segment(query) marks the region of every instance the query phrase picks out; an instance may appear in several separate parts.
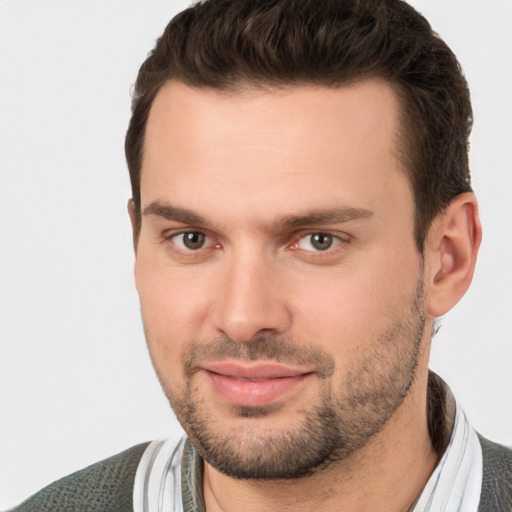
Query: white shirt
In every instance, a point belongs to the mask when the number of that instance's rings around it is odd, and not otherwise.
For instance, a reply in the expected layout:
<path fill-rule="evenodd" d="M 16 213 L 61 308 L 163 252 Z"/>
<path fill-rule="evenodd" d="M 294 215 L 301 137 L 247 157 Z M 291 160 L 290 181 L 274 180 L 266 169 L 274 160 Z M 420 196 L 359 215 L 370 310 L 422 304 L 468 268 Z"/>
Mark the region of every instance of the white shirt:
<path fill-rule="evenodd" d="M 482 451 L 477 434 L 470 425 L 461 407 L 457 403 L 454 424 L 450 440 L 445 452 L 410 512 L 477 512 L 479 503 L 482 483 L 483 465 Z M 182 433 L 170 439 L 152 442 L 146 449 L 137 469 L 134 485 L 134 512 L 191 512 L 183 509 L 181 486 L 182 457 L 185 440 L 184 434 Z"/>
<path fill-rule="evenodd" d="M 457 404 L 453 431 L 448 445 L 443 456 L 431 476 L 411 512 L 477 512 L 479 504 L 482 484 L 483 470 L 483 461 L 481 445 L 476 433 L 469 423 L 461 407 Z"/>

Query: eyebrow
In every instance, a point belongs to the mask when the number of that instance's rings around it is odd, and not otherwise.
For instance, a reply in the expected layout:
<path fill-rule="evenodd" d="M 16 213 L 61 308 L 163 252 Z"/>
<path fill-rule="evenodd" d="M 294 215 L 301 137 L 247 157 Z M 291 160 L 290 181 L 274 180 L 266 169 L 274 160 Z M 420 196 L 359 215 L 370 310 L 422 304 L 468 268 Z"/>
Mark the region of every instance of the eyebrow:
<path fill-rule="evenodd" d="M 272 224 L 272 228 L 277 230 L 284 228 L 294 228 L 318 224 L 337 224 L 362 219 L 367 219 L 373 216 L 373 212 L 364 208 L 346 207 L 334 208 L 310 211 L 303 214 L 285 216 L 276 220 Z"/>
<path fill-rule="evenodd" d="M 364 208 L 348 207 L 342 207 L 308 211 L 302 214 L 288 215 L 279 218 L 273 221 L 270 225 L 270 231 L 279 231 L 283 229 L 289 229 L 320 224 L 332 224 L 345 223 L 351 221 L 372 218 L 373 212 Z M 162 203 L 158 201 L 154 201 L 144 208 L 142 214 L 161 217 L 167 220 L 176 221 L 185 224 L 193 224 L 208 227 L 212 224 L 203 216 L 189 209 L 173 206 L 167 203 Z"/>
<path fill-rule="evenodd" d="M 148 215 L 152 215 L 164 218 L 163 219 L 180 222 L 186 224 L 193 224 L 208 225 L 210 224 L 204 217 L 193 211 L 188 209 L 172 206 L 172 205 L 156 201 L 151 203 L 144 208 L 142 213 L 144 216 Z"/>

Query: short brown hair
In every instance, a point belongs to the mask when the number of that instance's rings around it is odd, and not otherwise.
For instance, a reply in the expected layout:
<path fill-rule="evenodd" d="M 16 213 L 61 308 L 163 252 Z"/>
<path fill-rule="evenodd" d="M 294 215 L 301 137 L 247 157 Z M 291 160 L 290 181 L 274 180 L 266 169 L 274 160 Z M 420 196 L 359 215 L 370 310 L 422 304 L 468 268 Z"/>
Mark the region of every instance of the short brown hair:
<path fill-rule="evenodd" d="M 400 99 L 403 121 L 400 135 L 402 160 L 409 176 L 415 201 L 415 239 L 420 252 L 431 221 L 458 195 L 471 190 L 468 160 L 468 139 L 472 124 L 472 113 L 468 87 L 460 66 L 453 52 L 434 32 L 426 19 L 402 0 L 207 0 L 195 4 L 174 17 L 139 70 L 134 90 L 131 119 L 126 137 L 125 148 L 136 215 L 136 233 L 140 227 L 140 179 L 146 123 L 153 100 L 163 84 L 170 80 L 177 80 L 194 87 L 233 90 L 243 87 L 261 87 L 312 84 L 335 87 L 368 77 L 381 77 L 393 85 Z"/>

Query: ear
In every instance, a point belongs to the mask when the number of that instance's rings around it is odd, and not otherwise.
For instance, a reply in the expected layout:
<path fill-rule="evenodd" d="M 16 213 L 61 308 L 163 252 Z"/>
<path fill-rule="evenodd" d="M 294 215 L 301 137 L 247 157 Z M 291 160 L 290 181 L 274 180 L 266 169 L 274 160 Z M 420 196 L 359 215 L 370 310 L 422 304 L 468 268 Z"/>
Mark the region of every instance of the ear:
<path fill-rule="evenodd" d="M 427 291 L 427 313 L 433 317 L 438 317 L 447 313 L 464 295 L 471 284 L 482 234 L 478 211 L 478 204 L 474 193 L 463 193 L 455 198 L 446 209 L 433 223 L 427 237 L 425 247 Z"/>
<path fill-rule="evenodd" d="M 127 208 L 131 224 L 132 230 L 132 237 L 134 250 L 136 254 L 137 248 L 137 244 L 138 234 L 136 214 L 135 207 L 133 199 L 129 199 L 127 204 Z"/>

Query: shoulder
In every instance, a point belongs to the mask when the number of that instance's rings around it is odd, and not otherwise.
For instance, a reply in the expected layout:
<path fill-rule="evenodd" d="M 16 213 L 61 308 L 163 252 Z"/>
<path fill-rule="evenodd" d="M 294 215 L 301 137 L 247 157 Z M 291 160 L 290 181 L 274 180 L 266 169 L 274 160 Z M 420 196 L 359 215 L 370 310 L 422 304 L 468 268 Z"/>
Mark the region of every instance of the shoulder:
<path fill-rule="evenodd" d="M 133 483 L 139 462 L 145 450 L 149 443 L 143 443 L 54 482 L 37 493 L 12 510 L 11 512 L 71 512 L 84 511 L 133 512 Z"/>
<path fill-rule="evenodd" d="M 512 511 L 512 449 L 493 442 L 479 435 L 483 458 L 483 473 L 481 498 L 479 512 L 489 512 Z"/>

